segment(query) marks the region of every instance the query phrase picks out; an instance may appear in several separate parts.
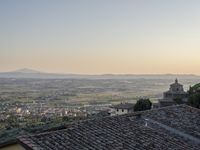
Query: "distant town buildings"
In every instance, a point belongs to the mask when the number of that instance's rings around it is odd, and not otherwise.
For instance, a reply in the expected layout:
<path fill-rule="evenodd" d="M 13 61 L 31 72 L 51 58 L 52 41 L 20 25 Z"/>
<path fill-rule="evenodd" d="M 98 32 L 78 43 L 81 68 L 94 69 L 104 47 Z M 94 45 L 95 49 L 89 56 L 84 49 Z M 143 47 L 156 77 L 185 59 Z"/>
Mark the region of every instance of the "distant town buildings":
<path fill-rule="evenodd" d="M 160 107 L 163 107 L 172 105 L 176 104 L 176 101 L 174 100 L 179 99 L 183 103 L 187 102 L 188 98 L 188 93 L 184 91 L 183 85 L 179 83 L 178 82 L 178 78 L 177 80 L 176 78 L 175 83 L 171 84 L 169 90 L 163 93 L 163 99 L 160 99 L 159 102 Z"/>

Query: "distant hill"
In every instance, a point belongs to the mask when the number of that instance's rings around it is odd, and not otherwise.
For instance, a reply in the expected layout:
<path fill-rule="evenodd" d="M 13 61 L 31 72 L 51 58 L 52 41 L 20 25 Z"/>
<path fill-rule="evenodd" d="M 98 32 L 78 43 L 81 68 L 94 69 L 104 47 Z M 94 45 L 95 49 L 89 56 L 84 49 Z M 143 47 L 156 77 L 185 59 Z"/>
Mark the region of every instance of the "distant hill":
<path fill-rule="evenodd" d="M 0 72 L 0 78 L 28 78 L 47 79 L 63 79 L 67 78 L 82 79 L 144 79 L 163 79 L 170 78 L 168 79 L 183 78 L 200 78 L 200 76 L 194 75 L 190 74 L 192 75 L 185 74 L 187 75 L 175 74 L 136 74 L 111 74 L 95 75 L 91 75 L 73 74 L 62 74 L 50 73 L 46 73 L 35 70 L 24 68 L 25 69 L 20 69 L 15 71 L 9 72 Z"/>
<path fill-rule="evenodd" d="M 20 69 L 15 71 L 9 72 L 1 72 L 0 74 L 0 78 L 36 78 L 47 79 L 52 78 L 52 79 L 56 78 L 54 79 L 59 78 L 65 78 L 70 76 L 68 75 L 62 74 L 46 73 L 30 69 L 24 68 L 25 69 Z"/>
<path fill-rule="evenodd" d="M 33 74 L 37 73 L 41 73 L 41 72 L 34 70 L 26 68 L 22 68 L 24 69 L 20 69 L 13 72 L 14 74 L 14 72 L 17 73 L 35 73 Z"/>

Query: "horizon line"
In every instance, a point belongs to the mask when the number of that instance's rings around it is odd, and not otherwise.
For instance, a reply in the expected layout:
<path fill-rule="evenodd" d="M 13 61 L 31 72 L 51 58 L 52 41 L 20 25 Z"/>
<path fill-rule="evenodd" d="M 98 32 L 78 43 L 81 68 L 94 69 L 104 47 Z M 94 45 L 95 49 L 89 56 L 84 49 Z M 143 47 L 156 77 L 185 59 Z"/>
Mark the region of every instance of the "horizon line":
<path fill-rule="evenodd" d="M 120 76 L 127 75 L 125 76 L 133 75 L 131 76 L 136 75 L 141 75 L 139 76 L 146 75 L 151 75 L 149 76 L 158 75 L 167 75 L 165 76 L 170 75 L 168 76 L 172 75 L 175 76 L 173 75 L 182 76 L 200 76 L 200 74 L 186 73 L 75 73 L 69 72 L 69 73 L 53 72 L 47 72 L 35 69 L 23 68 L 21 69 L 17 69 L 10 71 L 0 71 L 0 73 L 12 73 L 17 72 L 26 73 L 24 72 L 23 71 L 23 70 L 32 72 L 32 73 L 36 72 L 35 73 L 53 74 L 64 75 L 83 75 L 96 76 L 101 75 L 99 76 L 112 75 Z"/>

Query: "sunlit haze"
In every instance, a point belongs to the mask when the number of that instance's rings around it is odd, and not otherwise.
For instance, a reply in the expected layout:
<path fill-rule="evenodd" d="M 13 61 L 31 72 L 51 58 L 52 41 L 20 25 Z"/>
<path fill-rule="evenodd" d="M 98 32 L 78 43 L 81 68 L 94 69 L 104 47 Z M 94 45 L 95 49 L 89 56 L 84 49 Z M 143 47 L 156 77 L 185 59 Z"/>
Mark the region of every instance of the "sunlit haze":
<path fill-rule="evenodd" d="M 10 71 L 22 68 L 29 68 L 45 72 L 62 73 L 101 74 L 109 73 L 118 74 L 160 74 L 164 73 L 193 74 L 200 74 L 200 0 L 101 0 L 97 1 L 93 0 L 34 0 L 30 1 L 24 0 L 0 0 L 0 72 Z"/>

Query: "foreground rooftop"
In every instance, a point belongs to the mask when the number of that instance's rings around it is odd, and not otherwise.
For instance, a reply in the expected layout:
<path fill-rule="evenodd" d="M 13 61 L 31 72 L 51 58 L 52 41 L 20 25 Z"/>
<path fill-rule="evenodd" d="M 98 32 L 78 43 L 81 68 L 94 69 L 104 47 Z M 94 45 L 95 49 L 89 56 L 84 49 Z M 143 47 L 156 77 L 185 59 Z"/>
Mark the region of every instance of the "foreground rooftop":
<path fill-rule="evenodd" d="M 57 131 L 43 133 L 30 136 L 24 136 L 18 138 L 18 142 L 22 145 L 27 149 L 42 150 L 61 150 L 65 149 L 70 150 L 102 150 L 113 149 L 117 150 L 128 149 L 142 150 L 147 149 L 157 149 L 161 150 L 170 149 L 175 149 L 200 150 L 200 110 L 191 107 L 186 105 L 180 105 L 178 106 L 173 106 L 141 112 L 118 116 L 101 118 L 83 121 L 81 122 L 72 124 L 69 128 Z"/>

